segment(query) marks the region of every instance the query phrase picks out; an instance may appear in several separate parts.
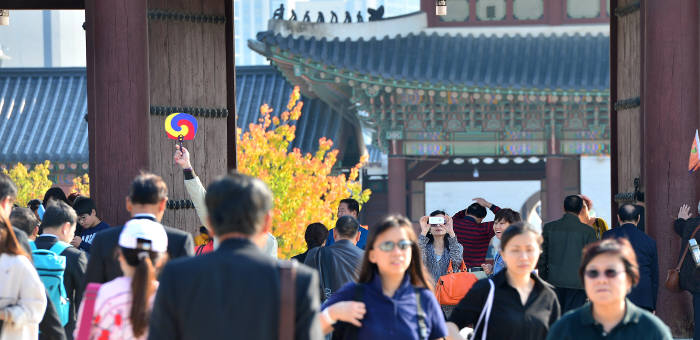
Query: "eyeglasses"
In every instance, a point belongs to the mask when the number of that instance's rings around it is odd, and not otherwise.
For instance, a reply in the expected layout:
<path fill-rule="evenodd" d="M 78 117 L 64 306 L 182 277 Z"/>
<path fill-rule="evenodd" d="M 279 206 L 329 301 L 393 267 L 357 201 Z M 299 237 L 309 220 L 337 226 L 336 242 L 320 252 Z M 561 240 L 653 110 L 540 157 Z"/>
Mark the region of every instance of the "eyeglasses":
<path fill-rule="evenodd" d="M 618 271 L 614 269 L 606 269 L 602 274 L 606 277 L 611 279 L 617 277 L 623 271 Z M 585 274 L 585 276 L 591 279 L 594 279 L 601 275 L 601 272 L 595 269 L 590 269 L 592 270 L 586 270 L 584 274 Z"/>
<path fill-rule="evenodd" d="M 395 247 L 396 246 L 401 250 L 405 250 L 410 248 L 413 243 L 412 241 L 408 240 L 402 240 L 397 242 L 389 241 L 383 242 L 377 247 L 381 250 L 387 252 L 392 251 Z"/>

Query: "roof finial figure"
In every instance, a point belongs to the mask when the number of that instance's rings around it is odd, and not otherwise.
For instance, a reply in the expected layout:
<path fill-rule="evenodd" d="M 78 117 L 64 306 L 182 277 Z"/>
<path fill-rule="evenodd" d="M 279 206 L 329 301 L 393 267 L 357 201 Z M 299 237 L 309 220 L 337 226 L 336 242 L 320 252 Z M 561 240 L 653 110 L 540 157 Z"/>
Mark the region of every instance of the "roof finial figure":
<path fill-rule="evenodd" d="M 361 11 L 358 11 L 357 16 L 357 21 L 355 22 L 362 23 L 364 21 L 362 16 Z"/>
<path fill-rule="evenodd" d="M 351 15 L 349 11 L 345 11 L 345 16 L 344 23 L 351 23 L 352 21 Z"/>
<path fill-rule="evenodd" d="M 376 9 L 368 8 L 368 13 L 370 14 L 369 21 L 378 21 L 383 19 L 384 11 L 384 7 L 382 4 L 380 7 Z"/>
<path fill-rule="evenodd" d="M 331 11 L 331 17 L 330 22 L 333 23 L 338 23 L 338 18 L 337 14 L 333 11 Z"/>
<path fill-rule="evenodd" d="M 291 16 L 289 20 L 292 21 L 297 21 L 297 17 L 296 13 L 292 8 L 291 12 Z"/>
<path fill-rule="evenodd" d="M 322 12 L 320 11 L 319 10 L 316 22 L 319 23 L 323 23 L 325 22 L 325 18 Z"/>
<path fill-rule="evenodd" d="M 307 10 L 304 15 L 303 19 L 301 20 L 304 22 L 311 22 L 311 19 L 309 13 L 311 12 Z"/>
<path fill-rule="evenodd" d="M 275 10 L 273 14 L 273 19 L 284 20 L 284 4 L 280 4 L 280 7 Z"/>

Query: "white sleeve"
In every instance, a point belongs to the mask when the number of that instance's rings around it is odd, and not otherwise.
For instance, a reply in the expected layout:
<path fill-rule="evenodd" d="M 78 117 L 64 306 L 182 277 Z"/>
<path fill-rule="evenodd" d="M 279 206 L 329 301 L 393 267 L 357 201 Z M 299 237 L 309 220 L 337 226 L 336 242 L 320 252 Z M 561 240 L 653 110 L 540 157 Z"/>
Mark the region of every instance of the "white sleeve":
<path fill-rule="evenodd" d="M 31 324 L 38 325 L 42 320 L 47 304 L 45 289 L 35 269 L 28 259 L 23 256 L 17 256 L 14 273 L 15 278 L 23 283 L 19 287 L 19 298 L 16 304 L 5 307 L 5 310 L 9 313 L 7 323 L 13 326 L 18 327 Z"/>
<path fill-rule="evenodd" d="M 276 239 L 273 234 L 268 233 L 267 236 L 268 236 L 263 252 L 273 257 L 274 258 L 278 258 L 277 252 L 278 244 Z"/>
<path fill-rule="evenodd" d="M 200 180 L 196 175 L 193 179 L 186 180 L 184 181 L 186 190 L 188 194 L 194 205 L 197 214 L 200 219 L 201 224 L 208 227 L 207 222 L 206 224 L 208 213 L 206 207 L 205 200 L 206 190 Z"/>

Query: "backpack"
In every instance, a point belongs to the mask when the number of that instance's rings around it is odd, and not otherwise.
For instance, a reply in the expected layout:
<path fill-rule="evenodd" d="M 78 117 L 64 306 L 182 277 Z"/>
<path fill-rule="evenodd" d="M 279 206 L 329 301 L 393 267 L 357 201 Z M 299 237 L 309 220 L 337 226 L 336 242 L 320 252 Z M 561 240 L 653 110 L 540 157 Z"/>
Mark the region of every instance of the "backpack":
<path fill-rule="evenodd" d="M 64 274 L 66 266 L 66 257 L 59 255 L 66 249 L 72 245 L 59 241 L 49 249 L 38 249 L 33 241 L 29 241 L 32 251 L 32 256 L 35 267 L 48 295 L 55 307 L 63 327 L 68 323 L 69 315 L 69 304 L 70 304 L 64 284 Z"/>

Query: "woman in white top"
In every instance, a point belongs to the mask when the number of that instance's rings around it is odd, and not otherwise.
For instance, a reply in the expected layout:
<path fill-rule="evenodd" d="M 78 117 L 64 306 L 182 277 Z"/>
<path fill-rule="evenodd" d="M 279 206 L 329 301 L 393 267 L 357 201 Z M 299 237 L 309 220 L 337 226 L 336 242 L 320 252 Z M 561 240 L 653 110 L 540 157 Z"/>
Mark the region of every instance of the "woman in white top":
<path fill-rule="evenodd" d="M 46 308 L 47 301 L 44 287 L 27 254 L 22 250 L 10 224 L 5 218 L 0 216 L 0 322 L 1 326 L 0 335 L 0 340 L 34 340 L 38 339 L 39 325 Z"/>
<path fill-rule="evenodd" d="M 161 267 L 166 256 L 167 246 L 167 236 L 162 224 L 146 219 L 132 219 L 126 223 L 120 235 L 118 254 L 119 262 L 124 275 L 101 285 L 96 296 L 89 339 L 117 339 L 122 340 L 147 339 L 149 319 L 154 295 L 158 285 L 156 278 L 156 269 Z M 82 312 L 84 306 L 81 304 L 77 325 L 81 325 L 81 320 L 84 316 Z"/>

